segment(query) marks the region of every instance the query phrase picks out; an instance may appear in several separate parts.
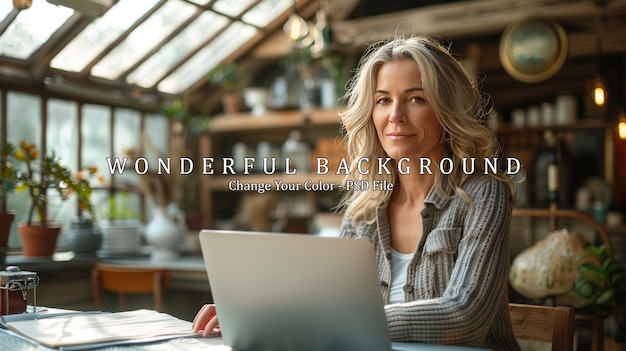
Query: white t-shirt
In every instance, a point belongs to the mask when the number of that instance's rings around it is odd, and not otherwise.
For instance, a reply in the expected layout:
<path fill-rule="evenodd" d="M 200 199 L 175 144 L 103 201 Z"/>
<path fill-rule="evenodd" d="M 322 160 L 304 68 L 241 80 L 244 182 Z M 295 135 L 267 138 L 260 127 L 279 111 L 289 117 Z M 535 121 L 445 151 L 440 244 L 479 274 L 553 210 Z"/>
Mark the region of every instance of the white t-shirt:
<path fill-rule="evenodd" d="M 405 302 L 404 295 L 404 287 L 406 284 L 407 273 L 408 267 L 415 253 L 401 253 L 391 248 L 392 257 L 391 264 L 391 285 L 389 297 L 389 304 L 397 303 L 401 303 Z"/>

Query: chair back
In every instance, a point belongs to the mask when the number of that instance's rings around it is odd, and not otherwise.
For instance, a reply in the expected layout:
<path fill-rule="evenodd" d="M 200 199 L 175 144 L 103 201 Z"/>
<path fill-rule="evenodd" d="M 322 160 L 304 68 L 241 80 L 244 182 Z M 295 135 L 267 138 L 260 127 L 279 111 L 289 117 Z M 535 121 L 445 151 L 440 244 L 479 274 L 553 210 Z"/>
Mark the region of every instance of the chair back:
<path fill-rule="evenodd" d="M 574 351 L 575 316 L 575 312 L 573 308 L 568 306 L 558 306 L 554 307 L 535 305 L 510 303 L 509 306 L 514 335 L 519 340 L 543 341 L 552 343 L 552 351 Z"/>
<path fill-rule="evenodd" d="M 169 286 L 170 281 L 168 271 L 160 268 L 135 268 L 123 267 L 116 265 L 96 263 L 92 271 L 92 285 L 94 296 L 94 301 L 98 310 L 102 308 L 100 289 L 117 293 L 119 298 L 119 308 L 123 311 L 125 308 L 124 294 L 152 294 L 154 301 L 154 308 L 159 312 L 162 308 L 162 290 Z"/>

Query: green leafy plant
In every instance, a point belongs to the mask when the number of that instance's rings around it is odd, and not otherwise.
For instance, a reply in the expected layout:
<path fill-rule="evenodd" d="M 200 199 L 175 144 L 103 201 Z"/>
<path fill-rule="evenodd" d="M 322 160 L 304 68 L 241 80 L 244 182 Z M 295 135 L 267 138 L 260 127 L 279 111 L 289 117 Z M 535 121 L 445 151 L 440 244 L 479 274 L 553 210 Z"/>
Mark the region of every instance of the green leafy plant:
<path fill-rule="evenodd" d="M 219 86 L 226 91 L 232 91 L 238 89 L 239 79 L 239 75 L 238 70 L 236 64 L 231 62 L 227 64 L 217 66 L 210 71 L 208 75 L 209 81 Z"/>
<path fill-rule="evenodd" d="M 7 213 L 6 202 L 8 195 L 14 192 L 18 180 L 17 177 L 17 170 L 13 166 L 8 157 L 13 154 L 15 147 L 10 143 L 4 143 L 0 149 L 0 213 Z"/>
<path fill-rule="evenodd" d="M 180 123 L 184 130 L 180 131 L 183 135 L 188 133 L 192 135 L 197 135 L 210 129 L 210 116 L 206 114 L 193 114 L 188 108 L 187 104 L 180 98 L 176 98 L 168 103 L 161 105 L 161 113 L 169 120 Z M 177 131 L 176 126 L 173 131 Z"/>
<path fill-rule="evenodd" d="M 580 310 L 584 312 L 599 313 L 607 315 L 615 313 L 624 313 L 626 308 L 623 296 L 624 292 L 619 290 L 624 284 L 624 279 L 626 279 L 626 272 L 624 268 L 614 261 L 606 243 L 599 246 L 588 246 L 580 262 L 579 269 L 579 274 L 574 283 L 574 290 L 578 298 L 583 302 L 583 306 Z"/>
<path fill-rule="evenodd" d="M 138 214 L 127 204 L 130 203 L 130 195 L 126 192 L 121 192 L 116 195 L 110 196 L 106 204 L 102 209 L 102 217 L 103 217 L 109 220 L 121 220 L 138 219 Z"/>
<path fill-rule="evenodd" d="M 24 163 L 26 171 L 18 171 L 16 191 L 28 191 L 31 202 L 26 224 L 30 225 L 34 222 L 45 224 L 50 222 L 48 211 L 48 190 L 57 191 L 62 201 L 68 200 L 73 193 L 77 196 L 80 214 L 81 218 L 85 212 L 95 219 L 95 212 L 90 200 L 92 190 L 89 179 L 95 176 L 103 180 L 96 167 L 85 167 L 78 172 L 72 173 L 53 152 L 51 155 L 41 155 L 35 144 L 22 140 L 18 148 L 13 151 L 11 155 L 15 159 Z M 37 220 L 33 221 L 36 213 Z"/>

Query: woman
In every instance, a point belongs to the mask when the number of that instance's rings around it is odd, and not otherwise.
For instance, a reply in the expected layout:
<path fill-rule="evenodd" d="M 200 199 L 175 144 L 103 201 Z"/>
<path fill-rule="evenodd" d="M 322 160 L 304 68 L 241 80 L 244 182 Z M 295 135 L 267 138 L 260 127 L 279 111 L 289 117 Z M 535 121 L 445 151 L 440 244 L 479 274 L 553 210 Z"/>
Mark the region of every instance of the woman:
<path fill-rule="evenodd" d="M 512 332 L 508 308 L 507 281 L 509 261 L 508 250 L 508 235 L 513 198 L 513 182 L 503 173 L 486 172 L 482 159 L 499 156 L 499 144 L 482 122 L 486 114 L 485 102 L 476 82 L 441 45 L 427 38 L 394 38 L 369 48 L 362 59 L 346 94 L 347 108 L 341 115 L 346 133 L 345 140 L 346 158 L 350 166 L 349 179 L 365 180 L 370 186 L 368 191 L 347 191 L 340 204 L 345 215 L 340 229 L 342 237 L 367 238 L 374 244 L 389 330 L 393 341 L 451 344 L 484 347 L 499 350 L 520 350 Z M 214 305 L 205 305 L 194 320 L 194 331 L 208 335 L 218 323 Z M 373 184 L 381 179 L 393 185 L 393 190 L 373 190 Z M 464 159 L 477 159 L 473 173 L 462 167 Z M 453 165 L 452 172 L 447 166 L 442 173 L 442 164 Z"/>
<path fill-rule="evenodd" d="M 507 283 L 509 261 L 508 241 L 514 184 L 505 174 L 486 169 L 483 159 L 494 160 L 500 153 L 498 141 L 483 124 L 486 103 L 475 80 L 443 46 L 427 38 L 412 37 L 389 40 L 370 49 L 362 59 L 347 92 L 347 109 L 341 115 L 346 132 L 345 144 L 347 160 L 352 161 L 349 175 L 372 183 L 382 177 L 394 185 L 391 191 L 356 191 L 347 193 L 340 203 L 345 213 L 340 232 L 343 237 L 362 237 L 372 241 L 376 250 L 379 276 L 390 334 L 393 341 L 438 343 L 485 347 L 500 350 L 519 350 L 512 332 L 508 306 Z M 370 158 L 361 170 L 355 160 Z M 390 166 L 381 170 L 380 166 L 388 157 Z M 430 172 L 419 165 L 430 164 Z M 471 158 L 476 160 L 472 171 Z M 401 165 L 411 165 L 410 171 Z"/>

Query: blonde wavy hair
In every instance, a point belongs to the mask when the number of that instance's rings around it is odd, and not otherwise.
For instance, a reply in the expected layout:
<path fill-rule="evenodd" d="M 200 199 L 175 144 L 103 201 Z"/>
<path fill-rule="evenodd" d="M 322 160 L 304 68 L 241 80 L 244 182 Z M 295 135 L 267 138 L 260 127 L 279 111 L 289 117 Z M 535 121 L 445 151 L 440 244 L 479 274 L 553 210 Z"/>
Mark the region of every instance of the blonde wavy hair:
<path fill-rule="evenodd" d="M 365 158 L 375 159 L 388 157 L 379 142 L 372 118 L 377 73 L 384 63 L 409 58 L 415 61 L 421 74 L 423 90 L 444 130 L 443 141 L 445 148 L 445 157 L 449 157 L 455 165 L 461 164 L 463 158 L 475 158 L 479 160 L 501 156 L 501 147 L 496 138 L 484 123 L 490 108 L 488 96 L 480 91 L 477 80 L 467 72 L 442 44 L 432 38 L 412 36 L 407 38 L 397 37 L 377 43 L 369 47 L 359 62 L 356 73 L 350 80 L 344 98 L 347 104 L 346 109 L 340 115 L 345 130 L 344 143 L 344 155 L 349 166 L 350 174 L 346 175 L 346 180 L 363 180 L 369 183 L 376 179 L 396 182 L 398 174 L 397 169 L 390 169 L 392 174 L 377 174 L 377 162 L 363 163 L 370 167 L 368 174 L 359 174 L 357 166 L 358 159 Z M 362 220 L 369 223 L 374 221 L 376 208 L 389 199 L 392 191 L 347 191 L 343 195 L 338 207 L 355 221 Z M 434 168 L 435 187 L 438 194 L 443 197 L 461 196 L 471 203 L 472 199 L 461 188 L 470 175 L 464 173 L 461 167 L 455 167 L 452 173 L 445 175 Z M 512 180 L 502 172 L 486 172 L 491 176 L 506 183 L 514 195 L 514 185 Z M 484 162 L 476 162 L 475 172 L 484 172 Z"/>

